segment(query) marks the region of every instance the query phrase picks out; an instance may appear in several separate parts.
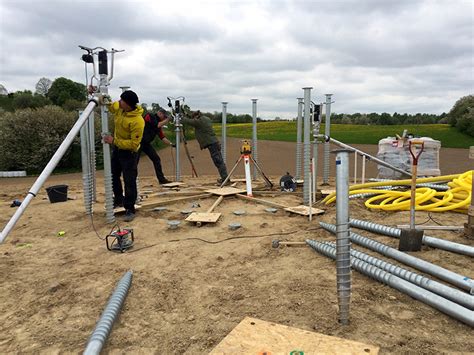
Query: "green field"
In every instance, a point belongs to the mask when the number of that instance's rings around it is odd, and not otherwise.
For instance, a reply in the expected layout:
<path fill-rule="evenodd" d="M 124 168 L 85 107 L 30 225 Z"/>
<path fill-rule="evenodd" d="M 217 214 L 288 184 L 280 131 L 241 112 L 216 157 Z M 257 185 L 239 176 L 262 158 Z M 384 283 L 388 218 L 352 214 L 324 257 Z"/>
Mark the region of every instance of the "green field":
<path fill-rule="evenodd" d="M 474 145 L 474 138 L 468 135 L 461 133 L 455 128 L 445 124 L 413 125 L 357 125 L 335 124 L 331 126 L 331 135 L 333 138 L 348 144 L 378 144 L 379 140 L 388 137 L 393 137 L 397 134 L 402 135 L 404 128 L 416 136 L 425 137 L 430 137 L 441 142 L 442 147 L 455 148 L 468 148 Z M 296 122 L 280 121 L 272 121 L 268 122 L 260 122 L 257 127 L 258 133 L 258 139 L 265 140 L 288 141 L 296 142 Z M 244 124 L 227 124 L 227 137 L 246 138 L 252 139 L 252 123 Z M 221 133 L 221 124 L 214 124 L 214 129 L 219 137 Z M 324 133 L 324 124 L 319 132 Z"/>

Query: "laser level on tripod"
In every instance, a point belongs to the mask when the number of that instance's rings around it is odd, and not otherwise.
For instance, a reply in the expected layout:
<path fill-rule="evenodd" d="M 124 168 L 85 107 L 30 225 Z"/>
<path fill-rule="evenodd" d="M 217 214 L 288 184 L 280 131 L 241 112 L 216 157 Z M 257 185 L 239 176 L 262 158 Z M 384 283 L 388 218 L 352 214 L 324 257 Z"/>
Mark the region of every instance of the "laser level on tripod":
<path fill-rule="evenodd" d="M 261 168 L 251 155 L 251 144 L 249 140 L 243 140 L 240 150 L 240 154 L 241 154 L 239 158 L 231 170 L 226 179 L 222 182 L 221 187 L 225 186 L 234 172 L 240 162 L 240 161 L 244 160 L 245 176 L 246 182 L 247 196 L 253 196 L 252 191 L 252 187 L 251 183 L 252 181 L 250 173 L 250 163 L 252 162 L 255 166 L 256 169 L 262 177 L 269 188 L 273 188 L 273 184 L 264 173 Z"/>

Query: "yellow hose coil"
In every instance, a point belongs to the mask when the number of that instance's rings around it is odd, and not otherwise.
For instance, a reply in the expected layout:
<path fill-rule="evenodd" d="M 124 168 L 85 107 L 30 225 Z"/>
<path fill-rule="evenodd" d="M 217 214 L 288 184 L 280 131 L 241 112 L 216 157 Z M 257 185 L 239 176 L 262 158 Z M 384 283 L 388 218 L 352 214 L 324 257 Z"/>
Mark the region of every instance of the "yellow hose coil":
<path fill-rule="evenodd" d="M 430 183 L 444 181 L 448 181 L 449 190 L 440 192 L 430 188 L 422 187 L 416 189 L 415 204 L 415 209 L 433 212 L 438 212 L 451 211 L 463 213 L 467 213 L 472 196 L 472 176 L 474 171 L 472 170 L 461 174 L 450 175 L 428 178 L 417 179 L 417 183 Z M 365 193 L 376 194 L 365 201 L 365 206 L 371 209 L 376 209 L 390 211 L 410 210 L 411 191 L 391 191 L 375 189 L 369 187 L 384 186 L 396 186 L 411 185 L 411 180 L 406 180 L 396 180 L 353 185 L 349 189 L 349 195 Z M 323 200 L 328 205 L 336 200 L 336 193 L 332 193 Z"/>

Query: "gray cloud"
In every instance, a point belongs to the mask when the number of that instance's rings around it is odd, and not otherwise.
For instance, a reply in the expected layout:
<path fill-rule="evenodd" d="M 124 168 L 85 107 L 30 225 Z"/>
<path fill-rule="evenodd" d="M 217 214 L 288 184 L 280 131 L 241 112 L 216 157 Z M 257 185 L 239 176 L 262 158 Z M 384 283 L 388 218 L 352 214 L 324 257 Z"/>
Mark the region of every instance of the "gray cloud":
<path fill-rule="evenodd" d="M 190 106 L 212 111 L 221 111 L 221 101 L 229 101 L 229 113 L 251 113 L 251 98 L 258 98 L 259 114 L 264 117 L 293 117 L 296 113 L 296 97 L 302 96 L 302 87 L 313 86 L 314 101 L 324 101 L 324 93 L 334 93 L 336 112 L 426 112 L 439 113 L 449 110 L 457 99 L 474 91 L 473 64 L 473 5 L 471 1 L 378 1 L 374 0 L 316 1 L 249 1 L 210 2 L 183 1 L 156 3 L 149 1 L 51 1 L 0 0 L 0 82 L 10 91 L 31 89 L 43 75 L 52 79 L 62 76 L 81 82 L 85 81 L 84 66 L 78 44 L 127 50 L 116 55 L 115 75 L 110 87 L 111 95 L 120 95 L 119 86 L 129 85 L 138 92 L 142 102 L 166 104 L 166 96 L 184 96 Z"/>

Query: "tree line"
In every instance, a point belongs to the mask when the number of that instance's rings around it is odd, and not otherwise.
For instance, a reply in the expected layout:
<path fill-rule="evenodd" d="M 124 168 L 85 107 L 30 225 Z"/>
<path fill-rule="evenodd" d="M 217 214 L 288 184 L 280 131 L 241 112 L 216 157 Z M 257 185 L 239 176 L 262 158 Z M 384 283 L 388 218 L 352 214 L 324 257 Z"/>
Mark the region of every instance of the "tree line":
<path fill-rule="evenodd" d="M 36 85 L 34 93 L 28 90 L 20 91 L 13 93 L 8 93 L 5 87 L 0 84 L 0 113 L 3 111 L 12 112 L 16 110 L 29 108 L 35 109 L 49 105 L 59 106 L 68 111 L 76 111 L 84 108 L 87 94 L 85 85 L 60 76 L 53 81 L 47 78 L 41 78 Z M 331 114 L 331 123 L 340 124 L 383 125 L 422 124 L 444 124 L 448 123 L 464 133 L 474 136 L 474 95 L 469 95 L 461 98 L 456 102 L 449 113 L 434 114 L 420 113 L 413 114 L 403 113 L 358 113 L 348 114 L 335 112 Z M 252 123 L 252 116 L 248 114 L 237 114 L 227 113 L 226 119 L 227 123 Z M 202 112 L 216 123 L 220 123 L 222 119 L 222 112 Z M 159 104 L 153 102 L 150 106 L 143 104 L 148 111 L 155 112 L 160 108 Z M 266 120 L 258 116 L 257 122 Z M 275 120 L 281 120 L 277 116 Z"/>

